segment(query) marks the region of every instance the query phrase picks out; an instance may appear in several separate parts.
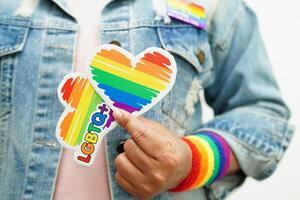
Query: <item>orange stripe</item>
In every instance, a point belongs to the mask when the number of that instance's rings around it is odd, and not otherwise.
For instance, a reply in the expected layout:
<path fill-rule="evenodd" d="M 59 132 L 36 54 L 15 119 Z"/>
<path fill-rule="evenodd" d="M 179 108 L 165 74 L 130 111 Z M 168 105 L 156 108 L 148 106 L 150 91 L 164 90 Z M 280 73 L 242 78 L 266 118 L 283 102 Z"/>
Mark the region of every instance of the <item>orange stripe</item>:
<path fill-rule="evenodd" d="M 204 7 L 201 6 L 194 3 L 190 3 L 189 6 L 189 7 L 193 8 L 202 12 L 206 12 L 205 11 Z"/>
<path fill-rule="evenodd" d="M 110 59 L 127 66 L 131 66 L 131 62 L 130 59 L 129 59 L 123 54 L 122 53 L 112 49 L 112 50 L 108 51 L 110 50 L 101 50 L 100 54 L 99 52 L 96 54 Z"/>
<path fill-rule="evenodd" d="M 74 112 L 70 112 L 66 115 L 68 116 L 65 116 L 61 124 L 60 128 L 61 130 L 60 135 L 64 140 L 68 132 L 68 130 L 73 118 L 76 111 L 72 111 Z"/>
<path fill-rule="evenodd" d="M 199 141 L 198 143 L 199 138 L 198 140 L 197 136 L 187 136 L 187 137 L 190 141 L 194 143 L 198 150 L 201 155 L 201 168 L 196 180 L 195 181 L 192 185 L 191 188 L 195 188 L 204 178 L 208 170 L 208 156 L 205 148 L 201 142 Z"/>
<path fill-rule="evenodd" d="M 74 88 L 71 95 L 70 100 L 72 101 L 71 104 L 72 107 L 77 108 L 79 102 L 82 95 L 84 89 L 87 82 L 87 79 L 81 78 Z"/>
<path fill-rule="evenodd" d="M 136 64 L 136 68 L 135 69 L 142 72 L 146 73 L 164 81 L 165 82 L 169 83 L 169 79 L 172 77 L 162 69 L 165 69 L 158 66 L 153 63 L 147 61 L 143 59 L 142 58 L 140 62 Z"/>

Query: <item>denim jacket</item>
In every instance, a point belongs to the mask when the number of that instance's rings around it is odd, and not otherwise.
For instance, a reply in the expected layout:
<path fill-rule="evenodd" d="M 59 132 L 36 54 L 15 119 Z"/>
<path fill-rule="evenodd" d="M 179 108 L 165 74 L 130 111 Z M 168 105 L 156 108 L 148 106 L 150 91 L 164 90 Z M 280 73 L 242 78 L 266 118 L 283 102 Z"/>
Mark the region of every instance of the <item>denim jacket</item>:
<path fill-rule="evenodd" d="M 174 20 L 167 24 L 164 20 L 157 20 L 157 13 L 151 0 L 115 0 L 107 5 L 101 15 L 99 38 L 104 43 L 119 41 L 122 47 L 136 55 L 148 47 L 154 46 L 164 48 L 174 55 L 178 68 L 177 79 L 173 89 L 164 99 L 145 114 L 146 117 L 160 122 L 169 129 L 181 135 L 191 134 L 200 129 L 212 129 L 224 137 L 230 145 L 238 160 L 241 172 L 223 179 L 211 185 L 188 192 L 178 193 L 164 192 L 155 199 L 223 199 L 228 193 L 241 184 L 247 176 L 260 180 L 265 179 L 273 173 L 287 148 L 292 136 L 293 130 L 288 123 L 290 112 L 283 101 L 276 82 L 259 32 L 257 19 L 254 13 L 241 0 L 227 0 L 211 1 L 208 11 L 208 27 L 202 30 L 185 23 Z M 74 47 L 78 26 L 68 9 L 64 0 L 0 0 L 0 199 L 38 199 L 50 199 L 53 193 L 61 149 L 62 149 L 55 136 L 55 128 L 63 109 L 57 97 L 56 90 L 63 77 L 72 71 Z M 116 149 L 120 142 L 126 140 L 129 136 L 120 128 L 115 128 L 106 138 L 106 151 L 111 195 L 113 199 L 128 199 L 132 197 L 118 187 L 114 179 L 115 169 L 113 160 L 117 155 Z M 215 118 L 206 123 L 202 122 L 201 100 L 190 96 L 196 93 L 204 91 L 206 101 L 214 110 Z"/>

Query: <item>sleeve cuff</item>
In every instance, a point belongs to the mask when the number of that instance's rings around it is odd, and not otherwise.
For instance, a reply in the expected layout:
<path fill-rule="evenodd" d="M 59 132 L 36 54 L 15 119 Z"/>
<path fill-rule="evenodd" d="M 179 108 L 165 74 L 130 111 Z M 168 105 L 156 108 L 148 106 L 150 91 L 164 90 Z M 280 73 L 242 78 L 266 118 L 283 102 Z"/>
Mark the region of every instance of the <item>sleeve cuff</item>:
<path fill-rule="evenodd" d="M 252 177 L 257 180 L 262 180 L 270 176 L 275 170 L 277 166 L 278 162 L 273 158 L 267 155 L 265 155 L 252 148 L 251 147 L 251 146 L 245 144 L 240 140 L 234 136 L 221 130 L 214 129 L 208 128 L 204 128 L 197 131 L 198 132 L 204 131 L 204 130 L 208 131 L 212 131 L 217 133 L 224 138 L 229 145 L 232 151 L 236 157 L 241 170 L 246 176 Z"/>

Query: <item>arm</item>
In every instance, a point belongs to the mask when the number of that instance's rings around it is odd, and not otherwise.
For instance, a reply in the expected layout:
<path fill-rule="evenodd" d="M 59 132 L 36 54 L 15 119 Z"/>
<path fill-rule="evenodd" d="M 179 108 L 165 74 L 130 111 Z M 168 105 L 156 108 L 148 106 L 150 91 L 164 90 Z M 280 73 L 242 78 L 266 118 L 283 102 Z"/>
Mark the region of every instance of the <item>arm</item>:
<path fill-rule="evenodd" d="M 273 173 L 288 146 L 293 131 L 288 122 L 291 113 L 283 101 L 275 79 L 259 32 L 257 19 L 254 13 L 243 3 L 238 0 L 234 1 L 219 1 L 219 5 L 216 11 L 211 32 L 211 44 L 214 57 L 214 66 L 213 74 L 214 80 L 211 85 L 207 87 L 205 91 L 208 104 L 213 108 L 216 116 L 213 120 L 205 124 L 201 129 L 211 129 L 221 135 L 229 143 L 242 171 L 245 175 L 260 180 L 268 177 Z M 231 13 L 233 17 L 229 17 L 227 13 Z"/>
<path fill-rule="evenodd" d="M 149 199 L 167 190 L 174 189 L 188 177 L 192 172 L 194 156 L 189 145 L 185 142 L 176 134 L 165 128 L 160 124 L 151 120 L 141 117 L 136 117 L 122 110 L 116 110 L 114 113 L 114 118 L 122 127 L 126 129 L 131 136 L 131 139 L 127 140 L 124 145 L 124 152 L 118 155 L 115 160 L 115 164 L 117 171 L 115 175 L 117 183 L 126 191 L 132 195 L 141 199 Z M 238 165 L 232 153 L 230 151 L 230 168 L 226 173 L 233 173 L 238 170 Z M 206 148 L 198 154 L 207 153 Z M 204 179 L 200 179 L 201 183 Z"/>
<path fill-rule="evenodd" d="M 239 0 L 220 1 L 212 28 L 211 43 L 215 64 L 213 71 L 214 80 L 210 86 L 206 86 L 206 97 L 208 102 L 215 111 L 216 117 L 211 121 L 203 125 L 200 130 L 211 130 L 222 136 L 228 143 L 232 149 L 228 175 L 236 174 L 240 169 L 245 175 L 260 179 L 268 177 L 275 169 L 288 145 L 292 135 L 292 130 L 287 122 L 290 112 L 283 102 L 264 49 L 258 30 L 256 16 L 243 4 Z M 158 123 L 142 118 L 137 118 L 125 113 L 118 115 L 116 111 L 114 117 L 118 123 L 126 129 L 132 138 L 125 143 L 124 152 L 116 158 L 115 163 L 117 169 L 116 180 L 123 189 L 133 195 L 143 199 L 147 199 L 176 186 L 184 180 L 191 168 L 191 152 L 188 146 L 175 134 L 164 128 Z M 235 4 L 234 12 L 223 8 L 229 8 L 231 4 Z M 234 13 L 233 18 L 227 20 L 228 13 Z M 216 189 L 222 183 L 216 182 Z M 158 132 L 161 137 L 156 137 Z"/>

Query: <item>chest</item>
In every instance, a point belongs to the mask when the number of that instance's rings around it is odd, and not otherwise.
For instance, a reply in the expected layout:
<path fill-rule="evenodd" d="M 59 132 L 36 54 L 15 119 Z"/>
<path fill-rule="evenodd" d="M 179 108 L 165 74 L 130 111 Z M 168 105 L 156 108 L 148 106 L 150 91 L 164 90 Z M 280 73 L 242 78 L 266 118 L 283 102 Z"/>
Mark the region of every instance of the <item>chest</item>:
<path fill-rule="evenodd" d="M 53 179 L 47 173 L 54 173 L 56 168 L 55 164 L 45 167 L 46 163 L 58 163 L 60 147 L 55 137 L 55 127 L 63 109 L 57 97 L 57 87 L 65 75 L 71 72 L 74 64 L 74 48 L 79 27 L 75 20 L 58 6 L 51 2 L 47 2 L 37 9 L 30 18 L 22 18 L 0 13 L 0 143 L 2 147 L 0 151 L 0 173 L 9 175 L 8 169 L 4 168 L 4 163 L 15 168 L 29 164 L 33 168 L 39 166 L 40 173 L 35 178 L 39 187 L 51 186 Z M 211 72 L 213 68 L 212 55 L 207 32 L 196 28 L 190 25 L 174 20 L 169 24 L 155 20 L 156 14 L 150 1 L 129 1 L 125 0 L 111 2 L 103 9 L 99 23 L 100 29 L 98 36 L 102 44 L 116 42 L 135 56 L 148 47 L 160 47 L 170 52 L 174 57 L 178 68 L 177 77 L 174 87 L 168 95 L 153 108 L 146 113 L 145 117 L 158 121 L 168 128 L 180 134 L 187 133 L 201 125 L 201 113 L 200 102 L 194 104 L 195 111 L 192 115 L 186 112 L 187 99 L 193 80 L 198 79 L 204 83 L 209 81 Z M 108 139 L 108 145 L 112 149 L 116 148 L 120 141 L 126 139 L 121 130 L 115 130 Z M 3 159 L 7 157 L 17 151 L 18 157 L 13 162 Z M 19 174 L 19 180 L 25 180 L 25 172 Z M 112 160 L 116 153 L 111 153 L 107 156 Z"/>

